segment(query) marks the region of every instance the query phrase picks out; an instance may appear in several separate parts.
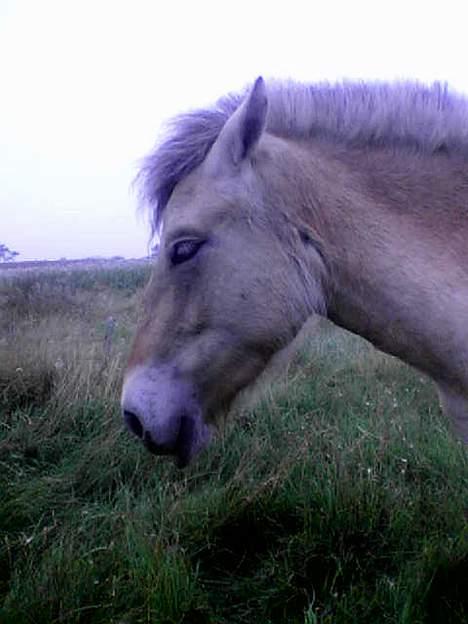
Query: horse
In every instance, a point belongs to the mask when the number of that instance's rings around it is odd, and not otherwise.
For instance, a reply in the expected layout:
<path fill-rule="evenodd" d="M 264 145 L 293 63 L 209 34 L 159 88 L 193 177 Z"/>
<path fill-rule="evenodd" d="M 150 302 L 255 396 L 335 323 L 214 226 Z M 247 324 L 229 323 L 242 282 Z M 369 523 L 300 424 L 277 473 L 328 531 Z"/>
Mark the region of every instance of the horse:
<path fill-rule="evenodd" d="M 226 413 L 236 395 L 258 377 L 275 353 L 290 343 L 310 316 L 321 315 L 430 376 L 436 383 L 442 407 L 460 438 L 468 444 L 468 99 L 440 84 L 357 82 L 306 84 L 258 78 L 248 91 L 224 96 L 213 106 L 176 117 L 155 149 L 144 160 L 137 178 L 142 200 L 150 210 L 152 234 L 160 237 L 160 247 L 144 297 L 141 320 L 134 339 L 124 377 L 121 404 L 126 425 L 155 455 L 172 455 L 179 467 L 185 467 L 211 440 L 220 416 Z"/>

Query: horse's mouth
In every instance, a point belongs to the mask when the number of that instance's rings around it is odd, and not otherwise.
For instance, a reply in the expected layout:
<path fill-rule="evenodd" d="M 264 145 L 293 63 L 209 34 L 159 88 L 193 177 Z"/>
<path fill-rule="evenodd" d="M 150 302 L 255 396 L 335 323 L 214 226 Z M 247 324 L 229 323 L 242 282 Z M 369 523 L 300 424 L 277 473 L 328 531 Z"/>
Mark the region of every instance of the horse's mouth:
<path fill-rule="evenodd" d="M 184 468 L 189 465 L 192 459 L 207 445 L 211 435 L 211 427 L 207 426 L 203 423 L 197 423 L 195 417 L 185 414 L 181 417 L 179 430 L 174 444 L 169 447 L 159 445 L 154 442 L 149 434 L 145 434 L 143 441 L 146 449 L 156 456 L 173 456 L 177 467 Z"/>
<path fill-rule="evenodd" d="M 186 467 L 195 453 L 197 445 L 197 439 L 196 428 L 194 419 L 187 415 L 184 415 L 181 419 L 179 433 L 177 437 L 175 453 L 177 467 L 182 468 Z"/>

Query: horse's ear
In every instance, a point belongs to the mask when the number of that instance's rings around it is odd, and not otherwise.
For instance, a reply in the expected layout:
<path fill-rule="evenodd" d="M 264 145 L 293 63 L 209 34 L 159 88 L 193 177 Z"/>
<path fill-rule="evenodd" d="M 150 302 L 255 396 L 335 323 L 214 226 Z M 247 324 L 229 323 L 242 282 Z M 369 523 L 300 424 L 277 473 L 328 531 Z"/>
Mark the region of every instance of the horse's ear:
<path fill-rule="evenodd" d="M 249 155 L 258 142 L 265 127 L 268 103 L 265 84 L 263 78 L 259 77 L 255 82 L 248 96 L 226 123 L 213 147 L 216 157 L 235 165 L 239 163 Z"/>

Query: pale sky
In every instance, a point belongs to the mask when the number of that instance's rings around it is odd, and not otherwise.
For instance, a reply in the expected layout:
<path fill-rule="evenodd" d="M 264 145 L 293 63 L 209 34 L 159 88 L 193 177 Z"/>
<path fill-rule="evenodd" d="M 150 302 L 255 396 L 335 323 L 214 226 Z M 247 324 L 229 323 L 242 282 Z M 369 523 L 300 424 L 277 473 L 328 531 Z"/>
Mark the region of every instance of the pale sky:
<path fill-rule="evenodd" d="M 468 93 L 468 4 L 462 0 L 427 1 L 293 0 L 192 0 L 0 0 L 0 242 L 21 253 L 19 260 L 122 255 L 132 258 L 146 255 L 147 226 L 135 217 L 136 199 L 130 188 L 139 160 L 153 145 L 164 121 L 178 112 L 209 103 L 228 91 L 239 89 L 260 75 L 312 81 L 347 78 L 372 79 L 414 78 L 425 82 L 444 80 L 457 90 Z"/>

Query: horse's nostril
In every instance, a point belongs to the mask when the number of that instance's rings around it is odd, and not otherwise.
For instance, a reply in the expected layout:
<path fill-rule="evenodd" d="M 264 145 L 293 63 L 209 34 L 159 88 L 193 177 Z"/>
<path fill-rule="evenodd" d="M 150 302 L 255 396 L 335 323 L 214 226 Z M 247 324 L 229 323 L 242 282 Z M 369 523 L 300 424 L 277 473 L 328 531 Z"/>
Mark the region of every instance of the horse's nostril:
<path fill-rule="evenodd" d="M 143 428 L 138 417 L 134 413 L 124 409 L 124 417 L 126 424 L 130 431 L 138 437 L 143 439 Z"/>

